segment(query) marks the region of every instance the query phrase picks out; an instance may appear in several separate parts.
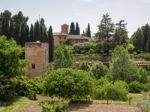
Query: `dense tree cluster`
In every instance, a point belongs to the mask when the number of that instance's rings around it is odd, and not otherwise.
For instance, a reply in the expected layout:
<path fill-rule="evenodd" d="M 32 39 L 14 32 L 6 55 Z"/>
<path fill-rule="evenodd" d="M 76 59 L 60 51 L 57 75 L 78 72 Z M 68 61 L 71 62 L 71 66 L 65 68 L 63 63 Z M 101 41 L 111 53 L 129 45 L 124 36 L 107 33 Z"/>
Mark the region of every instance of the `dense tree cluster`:
<path fill-rule="evenodd" d="M 50 28 L 47 32 L 47 30 L 44 19 L 42 18 L 41 18 L 34 23 L 34 26 L 32 23 L 30 27 L 29 26 L 27 23 L 28 23 L 28 17 L 24 16 L 22 12 L 20 10 L 17 14 L 13 15 L 12 15 L 10 11 L 6 10 L 0 14 L 0 35 L 4 35 L 7 36 L 7 39 L 14 38 L 12 39 L 16 40 L 17 44 L 19 44 L 23 46 L 25 45 L 25 42 L 37 42 L 35 41 L 48 42 L 49 44 L 50 51 L 49 55 L 50 54 L 49 58 L 51 62 L 53 58 L 53 34 L 51 25 Z"/>
<path fill-rule="evenodd" d="M 145 24 L 147 25 L 140 27 L 142 28 L 138 28 L 136 32 L 133 34 L 131 39 L 137 51 L 143 51 L 150 52 L 150 25 L 149 24 Z"/>
<path fill-rule="evenodd" d="M 71 22 L 70 26 L 70 30 L 69 34 L 72 35 L 80 35 L 80 28 L 78 22 L 76 22 L 76 26 L 74 22 Z"/>
<path fill-rule="evenodd" d="M 98 26 L 98 31 L 95 35 L 95 36 L 100 43 L 102 43 L 103 52 L 108 54 L 111 49 L 115 48 L 115 46 L 120 45 L 126 43 L 128 43 L 128 33 L 126 29 L 126 23 L 124 23 L 124 20 L 120 20 L 118 24 L 117 22 L 116 26 L 112 21 L 112 19 L 111 19 L 109 14 L 107 13 L 105 14 L 104 14 L 101 20 L 99 25 Z"/>

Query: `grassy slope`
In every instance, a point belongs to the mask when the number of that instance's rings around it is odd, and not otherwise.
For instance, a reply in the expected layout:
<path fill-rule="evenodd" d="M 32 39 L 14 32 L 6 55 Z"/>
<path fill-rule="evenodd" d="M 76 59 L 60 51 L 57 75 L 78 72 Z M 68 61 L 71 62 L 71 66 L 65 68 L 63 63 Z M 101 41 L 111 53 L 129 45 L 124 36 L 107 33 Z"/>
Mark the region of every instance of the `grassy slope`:
<path fill-rule="evenodd" d="M 14 112 L 12 111 L 18 112 L 22 109 L 27 107 L 33 103 L 36 102 L 28 99 L 29 98 L 23 97 L 16 97 L 18 98 L 14 98 L 13 100 L 5 102 L 0 102 L 0 112 Z"/>

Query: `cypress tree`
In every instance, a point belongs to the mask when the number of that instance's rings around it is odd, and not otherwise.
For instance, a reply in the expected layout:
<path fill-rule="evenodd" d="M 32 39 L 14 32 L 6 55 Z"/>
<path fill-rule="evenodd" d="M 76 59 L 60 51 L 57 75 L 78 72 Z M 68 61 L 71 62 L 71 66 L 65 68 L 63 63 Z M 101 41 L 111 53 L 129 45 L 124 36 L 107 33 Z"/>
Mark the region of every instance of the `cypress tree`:
<path fill-rule="evenodd" d="M 80 35 L 80 28 L 78 24 L 78 22 L 76 22 L 76 26 L 75 33 L 76 35 Z"/>
<path fill-rule="evenodd" d="M 50 26 L 48 32 L 48 36 L 49 50 L 49 62 L 52 62 L 53 61 L 54 49 L 54 42 L 53 35 L 52 26 Z"/>
<path fill-rule="evenodd" d="M 30 31 L 30 40 L 31 42 L 35 41 L 34 37 L 34 33 L 33 29 L 34 31 L 33 24 L 31 24 Z"/>
<path fill-rule="evenodd" d="M 29 31 L 29 26 L 27 24 L 25 27 L 25 42 L 30 42 Z"/>
<path fill-rule="evenodd" d="M 88 24 L 87 31 L 86 30 L 86 35 L 87 37 L 91 37 L 91 33 L 90 24 Z"/>
<path fill-rule="evenodd" d="M 9 34 L 10 39 L 11 38 L 14 38 L 13 32 L 14 28 L 13 30 L 14 26 L 13 28 L 13 23 L 11 19 L 10 23 Z"/>
<path fill-rule="evenodd" d="M 39 21 L 36 21 L 34 25 L 34 41 L 40 40 L 40 26 Z"/>
<path fill-rule="evenodd" d="M 76 34 L 74 22 L 71 22 L 70 26 L 70 30 L 69 34 L 71 35 L 75 35 Z"/>

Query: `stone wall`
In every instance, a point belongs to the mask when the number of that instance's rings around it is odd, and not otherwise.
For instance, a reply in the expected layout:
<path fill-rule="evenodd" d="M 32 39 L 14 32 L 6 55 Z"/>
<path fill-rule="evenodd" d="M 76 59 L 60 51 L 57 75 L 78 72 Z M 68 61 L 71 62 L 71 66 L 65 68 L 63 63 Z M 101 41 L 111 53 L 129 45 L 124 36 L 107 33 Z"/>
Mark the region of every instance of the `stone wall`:
<path fill-rule="evenodd" d="M 47 70 L 48 65 L 49 61 L 48 62 L 49 58 L 49 52 L 48 52 L 49 50 L 48 43 L 32 42 L 28 42 L 26 43 L 25 44 L 25 58 L 28 62 L 28 64 L 26 68 L 26 74 L 30 77 L 32 78 L 37 76 L 40 75 Z"/>

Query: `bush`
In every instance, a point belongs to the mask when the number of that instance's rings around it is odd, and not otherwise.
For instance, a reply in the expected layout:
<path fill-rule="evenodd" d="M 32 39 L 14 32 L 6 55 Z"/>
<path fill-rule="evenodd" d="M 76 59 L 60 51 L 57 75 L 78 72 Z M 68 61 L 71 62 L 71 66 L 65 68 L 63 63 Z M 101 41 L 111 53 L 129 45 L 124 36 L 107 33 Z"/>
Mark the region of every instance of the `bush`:
<path fill-rule="evenodd" d="M 95 98 L 98 99 L 103 100 L 107 100 L 108 103 L 108 100 L 121 100 L 125 101 L 129 98 L 127 97 L 128 93 L 128 86 L 125 82 L 121 81 L 118 81 L 114 82 L 114 85 L 112 82 L 105 78 L 102 78 L 98 80 L 96 85 L 95 94 Z"/>
<path fill-rule="evenodd" d="M 0 82 L 0 99 L 3 100 L 4 100 L 10 97 L 17 96 L 26 96 L 31 99 L 34 100 L 36 99 L 36 93 L 38 93 L 38 89 L 36 84 L 31 80 L 27 79 L 29 78 L 18 76 L 20 77 L 16 77 L 8 79 L 4 78 L 4 80 Z"/>
<path fill-rule="evenodd" d="M 143 84 L 137 81 L 134 81 L 130 83 L 129 86 L 129 92 L 134 93 L 139 93 L 144 90 L 144 88 Z"/>
<path fill-rule="evenodd" d="M 65 98 L 76 99 L 84 98 L 91 94 L 93 90 L 93 80 L 88 72 L 77 70 L 76 70 L 69 68 L 62 68 L 53 71 L 47 75 L 46 80 L 45 80 L 43 88 L 44 88 L 44 93 L 47 95 L 53 96 L 57 96 Z"/>
<path fill-rule="evenodd" d="M 104 76 L 109 74 L 109 70 L 108 67 L 101 62 L 97 62 L 93 64 L 91 68 L 91 72 L 93 75 L 93 77 L 94 75 L 96 79 L 99 79 Z"/>
<path fill-rule="evenodd" d="M 42 112 L 65 112 L 63 111 L 67 108 L 69 101 L 68 100 L 60 99 L 52 99 L 54 100 L 46 101 L 42 102 Z"/>
<path fill-rule="evenodd" d="M 83 62 L 81 63 L 79 68 L 82 70 L 86 71 L 90 71 L 90 64 L 89 66 L 88 62 Z"/>

